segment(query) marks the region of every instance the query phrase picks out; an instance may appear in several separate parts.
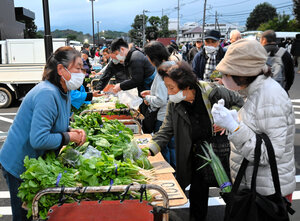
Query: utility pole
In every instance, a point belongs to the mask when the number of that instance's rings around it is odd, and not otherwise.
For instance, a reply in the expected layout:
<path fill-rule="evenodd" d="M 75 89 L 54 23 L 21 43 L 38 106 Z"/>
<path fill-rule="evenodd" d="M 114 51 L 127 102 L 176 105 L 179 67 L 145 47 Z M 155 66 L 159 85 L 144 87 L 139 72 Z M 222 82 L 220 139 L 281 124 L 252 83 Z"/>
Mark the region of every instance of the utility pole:
<path fill-rule="evenodd" d="M 92 11 L 92 33 L 93 45 L 95 45 L 95 41 L 94 30 L 94 22 L 95 24 L 94 19 L 94 1 L 97 1 L 95 0 L 88 0 L 91 1 Z"/>
<path fill-rule="evenodd" d="M 99 41 L 99 23 L 101 23 L 101 21 L 97 21 L 97 46 L 99 47 L 100 42 Z"/>
<path fill-rule="evenodd" d="M 47 61 L 53 51 L 53 46 L 51 33 L 50 26 L 50 22 L 49 9 L 48 0 L 43 0 L 43 8 L 44 24 L 44 28 L 45 32 L 44 37 L 45 53 L 46 61 Z"/>
<path fill-rule="evenodd" d="M 145 18 L 145 13 L 150 11 L 146 10 L 143 10 L 143 46 L 144 48 L 146 41 L 145 30 L 146 26 L 145 28 L 146 25 Z"/>
<path fill-rule="evenodd" d="M 204 43 L 204 36 L 205 30 L 204 32 L 205 22 L 206 10 L 206 6 L 207 0 L 205 0 L 204 3 L 204 9 L 203 18 L 202 33 L 202 39 Z"/>
<path fill-rule="evenodd" d="M 180 9 L 179 6 L 179 1 L 181 0 L 178 0 L 178 4 L 177 11 L 178 9 L 177 13 L 178 11 L 177 15 L 178 13 L 177 17 L 178 15 L 177 23 L 178 21 L 177 26 L 177 44 L 179 44 L 179 23 L 180 23 L 179 18 L 180 14 L 179 16 Z"/>
<path fill-rule="evenodd" d="M 215 13 L 215 29 L 216 31 L 217 21 L 217 10 Z"/>

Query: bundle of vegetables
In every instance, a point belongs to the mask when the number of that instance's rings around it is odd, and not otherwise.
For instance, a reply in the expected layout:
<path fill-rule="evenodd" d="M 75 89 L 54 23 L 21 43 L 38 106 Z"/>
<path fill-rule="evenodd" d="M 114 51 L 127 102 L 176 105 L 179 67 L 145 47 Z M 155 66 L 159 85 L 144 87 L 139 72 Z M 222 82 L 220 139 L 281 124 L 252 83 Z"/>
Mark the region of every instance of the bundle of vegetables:
<path fill-rule="evenodd" d="M 201 155 L 198 154 L 198 156 L 202 158 L 208 162 L 206 163 L 199 168 L 197 169 L 200 169 L 208 165 L 208 163 L 211 167 L 215 176 L 217 182 L 222 192 L 231 192 L 231 190 L 232 186 L 230 181 L 219 158 L 216 155 L 213 150 L 212 146 L 206 142 L 205 142 L 204 146 L 201 146 L 203 151 L 205 155 L 205 157 Z"/>
<path fill-rule="evenodd" d="M 68 168 L 56 157 L 54 152 L 50 152 L 45 155 L 45 159 L 39 157 L 38 159 L 25 157 L 24 164 L 26 171 L 21 176 L 23 181 L 19 189 L 18 195 L 28 208 L 28 219 L 32 214 L 32 201 L 35 195 L 40 191 L 46 188 L 55 187 L 97 186 L 116 185 L 126 185 L 134 182 L 145 183 L 149 177 L 144 176 L 145 172 L 129 161 L 123 162 L 115 160 L 113 156 L 102 153 L 100 157 L 93 157 L 89 159 L 79 156 L 80 164 L 79 164 L 73 168 Z M 45 220 L 50 207 L 58 203 L 60 196 L 59 194 L 48 194 L 41 197 L 39 201 L 39 217 Z M 66 196 L 66 202 L 73 202 L 87 198 L 90 200 L 98 200 L 103 197 L 103 194 L 89 194 Z M 118 197 L 108 193 L 102 200 L 107 200 L 118 199 Z M 141 197 L 136 193 L 130 195 L 134 196 Z"/>
<path fill-rule="evenodd" d="M 153 168 L 147 158 L 148 154 L 148 150 L 144 148 L 142 150 L 137 146 L 135 142 L 132 142 L 133 138 L 133 134 L 131 130 L 117 120 L 108 120 L 104 119 L 103 122 L 99 113 L 92 113 L 87 115 L 74 117 L 75 122 L 70 125 L 74 128 L 81 128 L 85 130 L 87 135 L 87 141 L 84 145 L 80 147 L 76 147 L 75 144 L 69 144 L 67 148 L 71 147 L 82 153 L 84 153 L 89 145 L 96 148 L 98 150 L 105 153 L 114 155 L 115 159 L 123 161 L 129 159 L 133 162 L 137 162 L 135 163 L 142 168 L 147 169 Z M 135 153 L 139 151 L 139 154 Z"/>
<path fill-rule="evenodd" d="M 70 187 L 74 187 L 79 185 L 78 180 L 77 174 L 77 170 L 73 168 L 67 168 L 61 163 L 57 160 L 54 152 L 50 152 L 45 155 L 45 160 L 40 157 L 37 159 L 33 158 L 29 159 L 27 155 L 24 160 L 24 164 L 26 171 L 20 176 L 23 181 L 19 189 L 18 195 L 28 208 L 27 218 L 29 218 L 32 214 L 32 201 L 35 195 L 41 190 L 51 187 L 56 187 L 56 185 Z M 59 199 L 59 195 L 48 195 L 42 197 L 39 202 L 39 214 L 44 220 L 50 207 L 57 203 Z M 57 178 L 62 177 L 59 179 Z"/>
<path fill-rule="evenodd" d="M 117 102 L 118 100 L 118 99 L 115 95 L 111 94 L 112 95 L 106 95 L 98 97 L 93 97 L 92 103 L 100 103 L 113 102 Z"/>

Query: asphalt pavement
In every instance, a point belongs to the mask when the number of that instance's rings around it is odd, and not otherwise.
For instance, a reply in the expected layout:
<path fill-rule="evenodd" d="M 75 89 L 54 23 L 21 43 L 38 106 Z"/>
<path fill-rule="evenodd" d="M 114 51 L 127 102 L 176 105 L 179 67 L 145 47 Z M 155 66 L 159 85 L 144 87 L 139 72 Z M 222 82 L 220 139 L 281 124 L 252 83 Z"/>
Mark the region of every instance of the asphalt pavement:
<path fill-rule="evenodd" d="M 296 120 L 295 148 L 296 170 L 296 174 L 297 185 L 296 190 L 293 195 L 293 208 L 297 212 L 291 217 L 291 221 L 300 221 L 300 86 L 300 74 L 296 75 L 294 84 L 289 92 L 294 108 Z M 225 207 L 223 201 L 219 197 L 219 191 L 213 187 L 210 191 L 209 205 L 208 216 L 207 221 L 222 221 Z M 20 102 L 16 102 L 13 106 L 8 108 L 0 109 L 0 148 L 1 148 L 6 135 L 13 120 L 16 115 Z M 0 221 L 8 221 L 12 220 L 10 204 L 8 189 L 4 179 L 0 171 L 0 214 L 2 214 L 2 217 L 0 217 Z M 189 203 L 178 208 L 173 208 L 170 213 L 170 220 L 179 221 L 183 221 L 188 220 L 188 209 Z"/>

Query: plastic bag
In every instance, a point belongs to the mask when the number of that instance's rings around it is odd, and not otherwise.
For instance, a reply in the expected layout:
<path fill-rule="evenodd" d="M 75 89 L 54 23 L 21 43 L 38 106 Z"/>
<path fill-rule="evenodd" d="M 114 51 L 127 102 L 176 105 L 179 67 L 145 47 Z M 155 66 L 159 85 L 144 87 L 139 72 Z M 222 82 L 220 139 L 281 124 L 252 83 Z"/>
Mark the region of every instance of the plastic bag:
<path fill-rule="evenodd" d="M 72 148 L 69 149 L 68 149 L 63 153 L 62 153 L 60 157 L 61 157 L 63 164 L 67 164 L 73 166 L 71 167 L 75 167 L 78 166 L 80 162 L 79 159 L 81 155 L 82 154 L 78 151 Z"/>
<path fill-rule="evenodd" d="M 128 91 L 119 91 L 117 95 L 120 102 L 128 106 L 129 107 L 134 109 L 137 110 L 142 102 L 143 102 L 143 99 L 136 95 L 137 94 L 130 90 Z"/>
<path fill-rule="evenodd" d="M 101 156 L 101 151 L 100 151 L 93 147 L 94 146 L 89 145 L 87 148 L 86 152 L 83 154 L 83 158 L 88 159 L 93 158 L 91 157 L 95 157 L 100 158 Z"/>
<path fill-rule="evenodd" d="M 133 140 L 127 145 L 127 149 L 125 151 L 124 149 L 123 156 L 124 160 L 129 159 L 133 162 L 134 161 L 140 167 L 146 169 L 151 169 L 152 167 L 147 157 L 147 152 L 145 152 L 139 147 L 138 146 L 135 140 Z"/>

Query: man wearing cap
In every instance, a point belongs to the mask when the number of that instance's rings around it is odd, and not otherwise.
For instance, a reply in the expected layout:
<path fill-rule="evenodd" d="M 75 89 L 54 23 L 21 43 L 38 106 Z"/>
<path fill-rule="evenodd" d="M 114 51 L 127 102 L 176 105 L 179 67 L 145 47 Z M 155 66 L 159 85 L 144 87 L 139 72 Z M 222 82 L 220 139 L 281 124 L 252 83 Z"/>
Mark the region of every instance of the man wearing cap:
<path fill-rule="evenodd" d="M 225 50 L 227 50 L 220 47 L 220 38 L 221 36 L 219 31 L 215 30 L 207 30 L 205 34 L 203 51 L 202 50 L 195 55 L 192 65 L 194 73 L 196 74 L 199 79 L 206 81 L 210 81 L 210 76 L 219 62 L 221 61 L 225 54 Z"/>
<path fill-rule="evenodd" d="M 203 42 L 201 38 L 197 38 L 196 41 L 195 46 L 197 47 L 193 47 L 189 52 L 187 58 L 189 63 L 191 64 L 195 56 L 201 49 L 203 45 Z"/>

